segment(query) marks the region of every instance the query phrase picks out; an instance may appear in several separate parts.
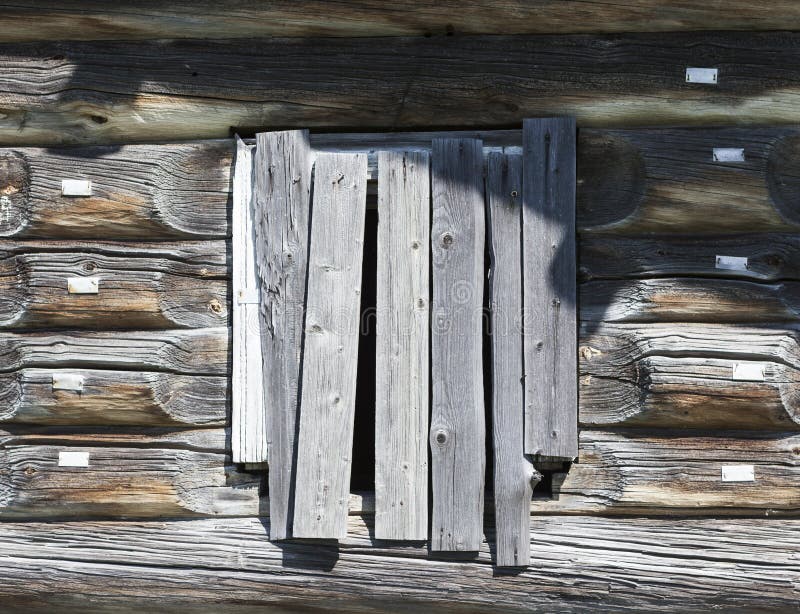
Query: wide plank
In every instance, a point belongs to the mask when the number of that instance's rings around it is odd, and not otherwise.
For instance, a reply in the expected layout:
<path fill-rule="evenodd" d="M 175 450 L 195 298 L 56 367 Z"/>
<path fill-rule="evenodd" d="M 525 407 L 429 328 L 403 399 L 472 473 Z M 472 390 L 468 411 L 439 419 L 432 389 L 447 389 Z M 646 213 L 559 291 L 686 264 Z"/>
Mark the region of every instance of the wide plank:
<path fill-rule="evenodd" d="M 48 332 L 24 333 L 0 332 L 0 372 L 6 373 L 29 367 L 48 368 L 66 367 L 75 368 L 159 371 L 191 375 L 229 375 L 229 329 L 224 328 L 180 330 L 97 332 L 93 331 L 56 333 Z"/>
<path fill-rule="evenodd" d="M 490 530 L 474 565 L 431 557 L 425 545 L 375 543 L 371 538 L 372 523 L 356 516 L 350 518 L 347 540 L 334 549 L 318 544 L 271 544 L 266 536 L 268 524 L 257 518 L 197 519 L 162 521 L 4 522 L 0 538 L 0 597 L 8 608 L 37 612 L 100 612 L 111 607 L 176 613 L 207 610 L 229 614 L 253 614 L 264 609 L 381 612 L 397 612 L 398 602 L 418 611 L 470 612 L 487 610 L 523 611 L 532 609 L 587 614 L 603 610 L 621 612 L 692 610 L 787 612 L 796 607 L 800 524 L 796 519 L 755 518 L 693 519 L 556 516 L 534 516 L 530 538 L 537 552 L 538 564 L 512 573 L 500 573 L 490 564 L 493 538 Z"/>
<path fill-rule="evenodd" d="M 428 535 L 428 430 L 429 426 L 430 226 L 430 158 L 427 152 L 379 152 L 376 323 L 375 479 L 376 537 L 380 539 L 425 540 Z"/>
<path fill-rule="evenodd" d="M 292 535 L 293 480 L 296 473 L 297 422 L 301 371 L 301 351 L 306 293 L 311 180 L 312 163 L 307 131 L 258 133 L 253 162 L 254 188 L 256 264 L 260 283 L 260 324 L 264 370 L 265 427 L 269 465 L 270 514 L 273 519 L 271 539 L 279 540 Z"/>
<path fill-rule="evenodd" d="M 361 297 L 361 285 L 366 203 L 366 157 L 361 154 L 319 154 L 314 165 L 314 193 L 308 264 L 308 288 L 303 350 L 302 383 L 293 530 L 293 537 L 338 539 L 346 535 L 353 442 Z"/>
<path fill-rule="evenodd" d="M 430 437 L 432 472 L 432 513 L 431 548 L 435 551 L 475 551 L 479 549 L 482 533 L 485 464 L 485 425 L 482 350 L 482 313 L 484 285 L 485 217 L 482 142 L 475 139 L 438 139 L 433 142 L 431 179 L 433 206 L 431 238 L 432 266 L 431 418 Z"/>
<path fill-rule="evenodd" d="M 170 425 L 197 426 L 226 425 L 229 382 L 224 376 L 190 376 L 168 373 L 110 370 L 26 368 L 19 371 L 0 374 L 0 422 L 48 425 L 130 425 L 153 426 Z M 76 386 L 64 386 L 61 382 L 76 382 Z"/>
<path fill-rule="evenodd" d="M 800 32 L 743 33 L 703 32 L 695 33 L 546 36 L 527 35 L 505 36 L 403 37 L 392 40 L 392 53 L 387 54 L 385 38 L 275 38 L 227 40 L 123 41 L 18 43 L 0 45 L 0 91 L 4 91 L 0 139 L 9 146 L 162 141 L 228 137 L 232 127 L 240 132 L 291 125 L 345 129 L 398 130 L 421 127 L 506 127 L 529 117 L 563 114 L 575 116 L 582 127 L 678 125 L 797 124 L 795 97 L 800 84 L 800 73 L 792 71 L 800 45 Z M 686 83 L 686 67 L 717 67 L 720 76 L 716 84 Z"/>
<path fill-rule="evenodd" d="M 495 153 L 489 155 L 486 182 L 487 230 L 490 257 L 489 296 L 491 319 L 492 427 L 493 432 L 495 521 L 497 534 L 496 566 L 526 567 L 530 561 L 530 505 L 533 489 L 539 477 L 524 449 L 525 417 L 522 314 L 523 310 L 522 281 L 522 155 Z"/>
<path fill-rule="evenodd" d="M 525 452 L 534 455 L 571 459 L 577 456 L 577 382 L 575 376 L 577 364 L 577 312 L 575 221 L 575 146 L 576 132 L 574 118 L 525 119 L 523 131 L 522 255 L 523 269 L 525 420 Z"/>

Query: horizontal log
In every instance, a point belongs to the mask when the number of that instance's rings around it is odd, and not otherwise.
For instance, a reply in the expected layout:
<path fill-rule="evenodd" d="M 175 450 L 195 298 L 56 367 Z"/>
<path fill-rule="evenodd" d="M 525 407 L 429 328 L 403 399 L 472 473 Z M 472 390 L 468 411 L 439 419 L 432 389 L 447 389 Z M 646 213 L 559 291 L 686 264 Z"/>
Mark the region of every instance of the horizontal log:
<path fill-rule="evenodd" d="M 727 232 L 765 232 L 797 229 L 800 224 L 798 193 L 800 189 L 800 130 L 794 127 L 776 128 L 677 129 L 581 131 L 578 150 L 578 183 L 577 200 L 579 229 L 583 232 L 595 231 L 616 234 L 653 233 L 723 234 Z M 714 148 L 743 149 L 744 161 L 715 161 Z M 720 82 L 726 79 L 721 68 Z M 764 121 L 777 123 L 765 116 Z"/>
<path fill-rule="evenodd" d="M 322 0 L 283 0 L 266 4 L 237 2 L 187 1 L 164 3 L 142 0 L 115 7 L 98 0 L 85 0 L 54 6 L 28 0 L 0 6 L 0 15 L 15 26 L 3 32 L 0 41 L 92 40 L 180 38 L 239 38 L 273 36 L 425 36 L 475 33 L 497 34 L 703 30 L 800 30 L 800 11 L 795 3 L 785 0 L 761 6 L 742 0 L 729 0 L 723 9 L 716 5 L 688 5 L 680 0 L 637 0 L 614 5 L 600 0 L 554 2 L 545 0 L 445 0 L 438 2 L 419 0 L 396 6 L 376 0 L 362 0 L 338 3 L 336 12 Z"/>
<path fill-rule="evenodd" d="M 55 517 L 88 518 L 119 516 L 128 517 L 176 517 L 198 515 L 258 515 L 260 507 L 259 491 L 262 475 L 237 472 L 224 454 L 169 448 L 156 448 L 29 446 L 6 446 L 0 453 L 0 518 L 40 518 Z M 58 454 L 63 451 L 79 451 L 89 453 L 88 467 L 60 466 Z"/>
<path fill-rule="evenodd" d="M 793 328 L 750 328 L 739 326 L 685 324 L 681 325 L 598 325 L 583 323 L 580 341 L 580 423 L 585 426 L 606 426 L 611 425 L 707 429 L 800 430 L 800 404 L 798 398 L 800 379 L 800 356 L 797 330 Z M 743 381 L 733 375 L 738 364 L 763 369 L 763 381 Z"/>
<path fill-rule="evenodd" d="M 178 375 L 170 373 L 74 369 L 25 369 L 15 372 L 0 374 L 0 422 L 49 425 L 130 425 L 153 426 L 172 425 L 205 426 L 226 424 L 229 391 L 227 378 Z M 80 378 L 80 390 L 59 389 L 53 382 L 66 376 Z"/>
<path fill-rule="evenodd" d="M 690 522 L 667 519 L 533 516 L 531 537 L 534 565 L 509 573 L 499 573 L 491 564 L 494 535 L 491 530 L 473 563 L 430 556 L 426 545 L 377 542 L 372 539 L 372 524 L 359 517 L 349 517 L 348 538 L 337 546 L 268 541 L 268 524 L 257 518 L 201 519 L 175 521 L 4 523 L 0 539 L 0 597 L 7 608 L 19 608 L 29 612 L 107 612 L 111 609 L 184 613 L 211 610 L 222 613 L 313 610 L 320 611 L 385 612 L 434 610 L 448 612 L 556 610 L 569 613 L 707 610 L 781 612 L 796 608 L 800 545 L 800 521 L 788 519 L 697 519 Z"/>
<path fill-rule="evenodd" d="M 230 136 L 231 127 L 244 132 L 290 126 L 392 130 L 426 127 L 503 127 L 519 123 L 523 118 L 554 114 L 575 116 L 581 127 L 662 125 L 789 124 L 799 121 L 795 103 L 800 74 L 792 70 L 800 45 L 798 32 L 738 33 L 705 32 L 606 36 L 474 36 L 392 39 L 390 54 L 384 38 L 325 38 L 36 43 L 0 45 L 2 104 L 0 108 L 0 141 L 10 145 L 41 145 L 135 142 Z M 686 67 L 717 67 L 719 82 L 709 85 L 685 82 Z"/>
<path fill-rule="evenodd" d="M 69 252 L 65 253 L 32 253 L 14 256 L 0 261 L 0 328 L 86 328 L 105 329 L 198 328 L 228 325 L 228 285 L 225 279 L 211 278 L 206 267 L 167 259 L 136 257 L 134 253 L 111 257 L 103 255 Z M 98 291 L 93 294 L 72 293 L 68 289 L 70 279 L 89 277 L 98 280 Z M 224 243 L 215 247 L 224 250 Z"/>
<path fill-rule="evenodd" d="M 229 371 L 229 328 L 211 328 L 182 330 L 48 333 L 22 333 L 0 332 L 0 374 L 33 367 L 44 368 L 95 368 L 122 370 L 160 371 L 191 375 L 227 375 Z"/>
<path fill-rule="evenodd" d="M 637 277 L 681 276 L 726 277 L 765 281 L 800 280 L 800 237 L 794 233 L 771 233 L 767 234 L 745 234 L 714 236 L 637 236 L 583 235 L 579 240 L 580 258 L 580 276 L 582 280 Z M 746 267 L 732 269 L 718 264 L 718 256 L 746 258 Z"/>
<path fill-rule="evenodd" d="M 800 284 L 793 282 L 767 284 L 748 281 L 699 278 L 657 278 L 649 279 L 592 281 L 580 285 L 580 318 L 585 321 L 630 322 L 712 322 L 716 323 L 739 322 L 749 323 L 794 321 L 800 317 Z"/>

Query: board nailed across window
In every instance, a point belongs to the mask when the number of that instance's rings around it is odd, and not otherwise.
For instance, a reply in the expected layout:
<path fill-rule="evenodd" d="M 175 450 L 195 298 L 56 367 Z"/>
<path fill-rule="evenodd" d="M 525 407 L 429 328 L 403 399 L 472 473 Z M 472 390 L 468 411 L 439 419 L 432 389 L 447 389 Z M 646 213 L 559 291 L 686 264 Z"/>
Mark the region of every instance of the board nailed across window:
<path fill-rule="evenodd" d="M 539 476 L 533 462 L 572 461 L 577 455 L 577 379 L 575 223 L 575 123 L 571 118 L 526 119 L 522 133 L 509 132 L 488 146 L 471 134 L 343 136 L 341 142 L 315 142 L 306 130 L 257 134 L 255 146 L 238 141 L 234 189 L 233 455 L 237 463 L 268 463 L 271 539 L 303 538 L 342 539 L 346 534 L 359 360 L 375 360 L 375 535 L 376 539 L 429 541 L 432 551 L 478 551 L 483 539 L 487 392 L 491 409 L 498 566 L 525 566 L 530 558 L 530 500 Z M 378 218 L 376 244 L 375 355 L 359 356 L 366 211 L 376 194 Z"/>

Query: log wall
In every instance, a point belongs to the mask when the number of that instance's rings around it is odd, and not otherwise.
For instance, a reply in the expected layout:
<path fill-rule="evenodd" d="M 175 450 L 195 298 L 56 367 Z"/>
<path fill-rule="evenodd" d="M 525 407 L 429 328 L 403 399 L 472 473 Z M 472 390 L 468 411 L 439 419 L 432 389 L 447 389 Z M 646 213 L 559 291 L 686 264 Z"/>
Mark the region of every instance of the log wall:
<path fill-rule="evenodd" d="M 0 463 L 0 602 L 8 611 L 117 611 L 138 607 L 172 611 L 346 611 L 489 610 L 626 611 L 692 609 L 787 611 L 800 598 L 800 260 L 800 116 L 796 109 L 800 38 L 796 30 L 800 14 L 792 1 L 755 9 L 749 3 L 729 2 L 725 11 L 681 2 L 457 2 L 423 3 L 413 13 L 369 0 L 338 5 L 307 1 L 270 3 L 132 3 L 125 12 L 87 0 L 60 9 L 23 1 L 0 9 L 19 26 L 0 33 Z M 520 123 L 526 116 L 572 114 L 578 119 L 577 180 L 580 453 L 575 464 L 552 471 L 531 502 L 531 567 L 509 573 L 493 566 L 493 509 L 487 497 L 486 536 L 477 557 L 466 561 L 431 555 L 425 544 L 391 544 L 374 538 L 372 493 L 352 494 L 347 539 L 334 543 L 268 543 L 269 501 L 265 475 L 230 462 L 230 248 L 231 132 L 310 126 L 316 150 L 367 152 L 371 193 L 377 176 L 376 148 L 428 148 L 432 134 L 341 134 L 345 130 L 459 129 L 438 136 L 482 139 L 487 152 L 521 146 Z M 691 66 L 719 67 L 717 85 L 687 84 L 684 70 Z M 731 483 L 720 480 L 722 466 L 753 464 L 755 481 Z M 100 281 L 98 295 L 69 294 L 66 279 L 90 276 Z M 62 197 L 61 179 L 92 180 L 91 197 Z M 744 148 L 744 161 L 723 163 L 713 158 L 714 147 Z M 63 450 L 88 453 L 89 467 L 62 466 Z M 719 267 L 718 256 L 748 258 L 744 268 Z M 759 382 L 736 376 L 742 365 L 762 369 Z M 54 388 L 53 382 L 77 377 L 83 389 Z"/>

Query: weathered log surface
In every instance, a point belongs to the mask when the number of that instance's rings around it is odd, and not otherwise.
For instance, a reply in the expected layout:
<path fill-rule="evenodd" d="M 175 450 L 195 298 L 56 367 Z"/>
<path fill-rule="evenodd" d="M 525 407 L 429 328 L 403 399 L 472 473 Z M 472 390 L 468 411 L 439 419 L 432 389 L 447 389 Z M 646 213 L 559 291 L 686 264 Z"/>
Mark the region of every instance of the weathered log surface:
<path fill-rule="evenodd" d="M 169 373 L 126 371 L 39 369 L 24 369 L 16 372 L 0 373 L 0 422 L 52 425 L 141 425 L 145 426 L 176 425 L 196 426 L 209 425 L 222 425 L 226 424 L 229 387 L 227 378 L 177 375 Z M 54 378 L 65 374 L 82 377 L 82 389 L 78 391 L 53 389 Z"/>
<path fill-rule="evenodd" d="M 710 322 L 717 323 L 738 322 L 747 323 L 796 321 L 800 315 L 800 284 L 793 282 L 767 284 L 741 280 L 725 280 L 701 278 L 656 278 L 652 279 L 597 281 L 580 284 L 580 316 L 583 321 L 634 322 Z"/>
<path fill-rule="evenodd" d="M 122 428 L 118 426 L 108 427 L 78 427 L 15 425 L 4 424 L 0 432 L 0 445 L 4 448 L 11 446 L 62 446 L 66 450 L 76 446 L 93 447 L 106 446 L 120 448 L 164 448 L 223 454 L 230 453 L 230 430 L 226 428 L 196 428 L 190 429 L 169 427 L 149 428 L 133 427 Z M 360 501 L 357 496 L 353 495 L 353 504 Z"/>
<path fill-rule="evenodd" d="M 795 101 L 800 75 L 786 68 L 795 64 L 800 44 L 799 33 L 724 33 L 714 32 L 604 36 L 477 36 L 393 39 L 390 54 L 384 38 L 313 38 L 224 41 L 196 40 L 137 42 L 74 42 L 5 44 L 0 47 L 2 106 L 0 141 L 12 145 L 46 145 L 226 137 L 233 127 L 241 132 L 289 125 L 343 129 L 354 126 L 390 130 L 417 127 L 509 126 L 529 117 L 558 114 L 575 116 L 580 126 L 713 125 L 760 123 L 785 124 L 799 121 Z M 694 66 L 719 68 L 719 81 L 713 85 L 686 83 L 685 68 Z"/>
<path fill-rule="evenodd" d="M 215 238 L 228 236 L 228 207 L 230 196 L 230 171 L 233 148 L 231 140 L 192 143 L 70 149 L 1 149 L 0 157 L 0 236 L 55 238 L 190 238 L 194 237 Z M 83 179 L 92 181 L 92 195 L 87 197 L 65 197 L 61 195 L 61 179 Z M 152 140 L 163 140 L 166 135 L 152 134 Z M 4 145 L 16 142 L 2 136 Z"/>
<path fill-rule="evenodd" d="M 30 367 L 50 368 L 63 367 L 98 368 L 173 372 L 183 374 L 212 375 L 229 375 L 229 329 L 224 328 L 151 331 L 80 332 L 58 333 L 18 333 L 6 332 L 0 333 L 0 372 L 8 372 Z"/>
<path fill-rule="evenodd" d="M 9 446 L 0 451 L 0 517 L 55 517 L 92 518 L 113 516 L 134 517 L 174 517 L 192 515 L 257 515 L 260 509 L 259 489 L 261 477 L 254 474 L 237 473 L 224 454 L 167 448 L 129 448 L 111 447 Z M 59 467 L 59 453 L 63 450 L 89 452 L 89 467 Z"/>
<path fill-rule="evenodd" d="M 584 280 L 642 277 L 682 276 L 725 277 L 765 281 L 800 280 L 800 237 L 794 233 L 771 233 L 767 234 L 745 234 L 713 236 L 635 236 L 583 235 L 579 241 L 580 257 L 580 278 Z M 717 267 L 717 256 L 730 256 L 747 259 L 747 267 L 736 270 Z"/>
<path fill-rule="evenodd" d="M 417 0 L 396 6 L 377 0 L 361 0 L 337 3 L 334 11 L 328 2 L 317 0 L 282 0 L 266 4 L 262 3 L 202 0 L 192 2 L 185 0 L 165 4 L 152 0 L 140 0 L 117 7 L 98 0 L 83 0 L 65 5 L 43 5 L 33 0 L 0 5 L 0 16 L 15 26 L 5 30 L 0 37 L 2 43 L 47 40 L 124 40 L 174 38 L 240 38 L 274 36 L 427 36 L 465 34 L 499 34 L 705 30 L 800 30 L 800 10 L 792 0 L 773 1 L 766 5 L 756 5 L 746 0 L 730 0 L 722 7 L 713 3 L 705 5 L 690 4 L 681 0 L 637 0 L 614 5 L 601 1 L 450 0 L 439 1 Z"/>
<path fill-rule="evenodd" d="M 763 232 L 796 229 L 800 223 L 800 209 L 797 204 L 800 185 L 800 131 L 792 127 L 783 128 L 671 129 L 608 131 L 581 130 L 578 147 L 578 223 L 580 232 L 601 231 L 618 234 L 665 232 L 684 234 L 722 234 L 728 232 Z M 714 160 L 713 148 L 738 148 L 744 150 L 744 161 L 722 162 Z M 739 79 L 720 66 L 720 85 L 729 78 Z M 714 65 L 713 54 L 700 66 Z M 762 121 L 776 122 L 764 115 Z M 736 112 L 736 118 L 747 114 Z"/>
<path fill-rule="evenodd" d="M 228 285 L 225 279 L 215 278 L 208 274 L 208 267 L 162 258 L 132 257 L 138 255 L 133 249 L 128 255 L 112 256 L 74 252 L 48 253 L 29 253 L 0 260 L 0 328 L 98 328 L 103 329 L 198 328 L 228 325 Z M 78 277 L 90 277 L 98 279 L 99 289 L 96 294 L 76 294 L 68 292 L 68 280 Z M 224 250 L 224 243 L 215 247 Z"/>
<path fill-rule="evenodd" d="M 390 545 L 370 539 L 371 526 L 359 517 L 350 517 L 349 536 L 337 546 L 268 542 L 268 524 L 256 518 L 198 519 L 176 521 L 4 523 L 0 538 L 0 594 L 5 608 L 29 612 L 105 612 L 132 608 L 170 612 L 262 613 L 266 607 L 284 612 L 311 608 L 318 611 L 409 612 L 432 609 L 448 612 L 556 610 L 569 613 L 709 610 L 764 612 L 783 612 L 795 609 L 798 597 L 800 521 L 788 519 L 698 519 L 691 521 L 664 519 L 533 516 L 531 538 L 536 562 L 524 571 L 503 574 L 491 565 L 493 534 L 489 532 L 474 565 L 431 557 L 425 545 Z"/>

